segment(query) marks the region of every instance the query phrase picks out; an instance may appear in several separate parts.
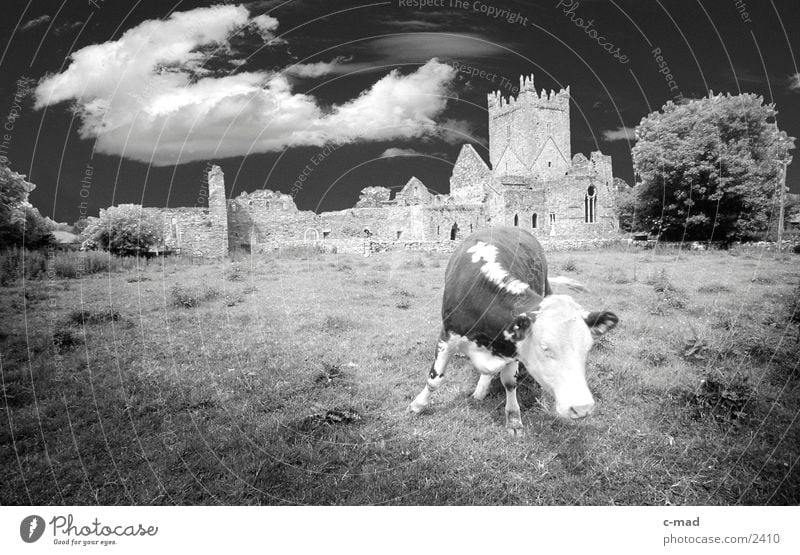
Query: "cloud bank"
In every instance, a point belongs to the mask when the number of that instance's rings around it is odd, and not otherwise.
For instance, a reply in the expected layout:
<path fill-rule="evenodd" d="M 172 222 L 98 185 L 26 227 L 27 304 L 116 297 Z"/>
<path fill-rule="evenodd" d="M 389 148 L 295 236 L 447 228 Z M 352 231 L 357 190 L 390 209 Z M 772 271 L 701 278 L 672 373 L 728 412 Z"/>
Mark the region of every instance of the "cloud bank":
<path fill-rule="evenodd" d="M 231 71 L 242 61 L 236 59 L 229 39 L 239 32 L 253 32 L 269 44 L 279 42 L 273 37 L 279 21 L 265 14 L 252 18 L 244 6 L 220 5 L 172 14 L 167 20 L 148 20 L 126 31 L 118 40 L 85 47 L 71 55 L 70 65 L 64 72 L 44 77 L 35 91 L 37 109 L 70 101 L 81 122 L 79 130 L 82 138 L 96 140 L 96 151 L 163 166 L 202 160 L 281 150 L 288 147 L 413 138 L 446 135 L 435 119 L 444 111 L 455 70 L 433 58 L 408 75 L 393 70 L 353 99 L 338 105 L 322 107 L 313 96 L 292 92 L 291 71 L 211 72 L 206 63 L 210 55 L 228 54 Z M 331 65 L 301 68 L 309 74 L 334 72 L 341 60 L 334 60 Z"/>

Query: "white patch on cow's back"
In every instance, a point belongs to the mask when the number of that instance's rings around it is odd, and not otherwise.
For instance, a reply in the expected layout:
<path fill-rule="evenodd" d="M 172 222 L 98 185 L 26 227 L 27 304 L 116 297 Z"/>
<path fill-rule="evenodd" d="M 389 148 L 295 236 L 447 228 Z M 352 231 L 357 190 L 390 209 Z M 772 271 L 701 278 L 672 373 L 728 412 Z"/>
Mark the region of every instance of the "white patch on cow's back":
<path fill-rule="evenodd" d="M 515 295 L 522 294 L 530 288 L 528 284 L 510 276 L 509 272 L 503 268 L 501 264 L 496 261 L 497 255 L 497 248 L 493 245 L 479 241 L 466 251 L 472 255 L 471 259 L 473 263 L 479 263 L 483 261 L 480 271 L 488 280 L 499 288 Z"/>

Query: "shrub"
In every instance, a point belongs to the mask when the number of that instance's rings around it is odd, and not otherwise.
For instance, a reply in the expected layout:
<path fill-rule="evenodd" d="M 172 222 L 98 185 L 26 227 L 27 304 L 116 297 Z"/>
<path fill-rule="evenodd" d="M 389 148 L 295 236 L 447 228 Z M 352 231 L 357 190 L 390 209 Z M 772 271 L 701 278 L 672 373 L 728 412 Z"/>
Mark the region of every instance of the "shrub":
<path fill-rule="evenodd" d="M 140 205 L 126 204 L 118 206 L 113 206 L 105 210 L 101 210 L 99 218 L 91 218 L 81 237 L 85 241 L 90 241 L 114 254 L 128 256 L 146 254 L 150 249 L 162 243 L 162 226 L 157 217 L 143 210 Z"/>

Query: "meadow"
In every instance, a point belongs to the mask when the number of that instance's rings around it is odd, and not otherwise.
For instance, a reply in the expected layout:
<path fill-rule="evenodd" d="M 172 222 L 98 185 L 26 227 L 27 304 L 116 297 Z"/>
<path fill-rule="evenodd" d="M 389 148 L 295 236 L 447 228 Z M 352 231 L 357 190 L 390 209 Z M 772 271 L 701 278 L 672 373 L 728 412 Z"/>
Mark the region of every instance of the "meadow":
<path fill-rule="evenodd" d="M 478 376 L 463 357 L 456 357 L 428 412 L 412 417 L 405 408 L 425 383 L 440 323 L 440 306 L 447 255 L 396 252 L 373 255 L 320 254 L 302 249 L 201 264 L 179 258 L 103 262 L 103 253 L 59 255 L 23 271 L 24 265 L 4 258 L 0 332 L 0 504 L 181 504 L 671 505 L 800 504 L 800 328 L 800 257 L 753 250 L 726 251 L 644 250 L 621 248 L 548 254 L 551 275 L 566 275 L 588 285 L 588 292 L 570 292 L 585 308 L 614 310 L 620 325 L 594 345 L 586 372 L 598 405 L 593 416 L 575 423 L 555 418 L 550 399 L 529 376 L 518 388 L 525 436 L 511 439 L 504 430 L 504 392 L 498 382 L 482 403 L 469 398 Z"/>

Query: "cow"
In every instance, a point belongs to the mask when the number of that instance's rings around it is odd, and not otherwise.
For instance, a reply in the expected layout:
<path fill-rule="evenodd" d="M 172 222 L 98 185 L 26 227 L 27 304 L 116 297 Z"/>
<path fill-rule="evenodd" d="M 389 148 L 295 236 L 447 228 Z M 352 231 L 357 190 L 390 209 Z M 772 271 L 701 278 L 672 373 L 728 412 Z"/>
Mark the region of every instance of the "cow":
<path fill-rule="evenodd" d="M 506 392 L 506 427 L 511 435 L 522 435 L 522 422 L 516 392 L 520 361 L 541 386 L 554 397 L 556 414 L 567 419 L 580 419 L 592 413 L 595 403 L 586 381 L 585 366 L 588 353 L 595 339 L 616 326 L 619 317 L 608 311 L 590 312 L 583 310 L 569 295 L 552 294 L 543 248 L 532 234 L 518 227 L 502 227 L 481 230 L 469 236 L 455 250 L 446 269 L 442 308 L 442 327 L 437 343 L 435 359 L 430 369 L 426 386 L 409 405 L 408 411 L 417 414 L 427 408 L 432 393 L 441 386 L 449 358 L 457 349 L 466 354 L 481 375 L 472 397 L 480 401 L 486 397 L 493 376 L 499 375 Z M 571 280 L 554 278 L 553 282 L 575 285 Z"/>

